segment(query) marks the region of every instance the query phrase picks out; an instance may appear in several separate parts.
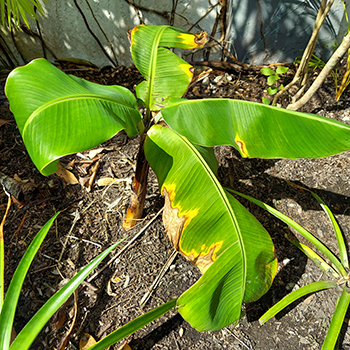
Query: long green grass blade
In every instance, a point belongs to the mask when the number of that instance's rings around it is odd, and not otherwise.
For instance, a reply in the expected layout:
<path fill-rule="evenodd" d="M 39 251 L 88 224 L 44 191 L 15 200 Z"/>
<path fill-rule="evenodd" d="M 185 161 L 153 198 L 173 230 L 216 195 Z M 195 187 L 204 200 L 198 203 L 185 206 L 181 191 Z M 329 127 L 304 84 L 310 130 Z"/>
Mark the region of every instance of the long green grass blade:
<path fill-rule="evenodd" d="M 319 203 L 327 215 L 330 220 L 335 233 L 337 239 L 340 256 L 341 261 L 343 265 L 345 268 L 349 268 L 349 262 L 347 250 L 343 235 L 342 234 L 341 230 L 333 214 L 329 208 L 320 197 L 316 194 L 312 192 L 311 191 L 312 194 Z"/>
<path fill-rule="evenodd" d="M 175 307 L 177 299 L 172 300 L 158 307 L 135 319 L 131 321 L 125 325 L 119 328 L 101 340 L 91 347 L 88 348 L 88 350 L 101 350 L 105 349 L 119 341 L 138 330 L 155 320 L 170 310 Z"/>
<path fill-rule="evenodd" d="M 59 213 L 56 213 L 41 229 L 32 242 L 21 260 L 14 274 L 6 294 L 3 307 L 0 316 L 0 350 L 7 350 L 10 344 L 11 332 L 16 309 L 19 297 L 25 277 L 36 254 L 48 232 L 54 221 Z"/>
<path fill-rule="evenodd" d="M 228 191 L 235 194 L 240 196 L 256 204 L 284 222 L 288 225 L 292 227 L 297 231 L 305 238 L 310 242 L 322 253 L 328 258 L 340 274 L 344 277 L 348 276 L 347 275 L 346 271 L 341 263 L 337 258 L 328 248 L 309 232 L 290 218 L 279 211 L 264 203 L 254 198 L 240 193 L 231 189 L 226 188 Z"/>
<path fill-rule="evenodd" d="M 321 290 L 338 287 L 336 281 L 319 281 L 317 282 L 311 283 L 296 290 L 289 294 L 271 308 L 262 316 L 260 317 L 259 321 L 261 325 L 262 325 L 270 319 L 289 305 L 298 299 L 308 294 L 316 292 Z"/>
<path fill-rule="evenodd" d="M 115 247 L 123 241 L 121 240 L 110 247 L 103 252 L 87 265 L 51 298 L 46 302 L 21 331 L 10 346 L 10 350 L 27 350 L 35 339 L 44 326 L 51 317 L 59 308 L 64 303 L 80 284 L 90 273 Z"/>
<path fill-rule="evenodd" d="M 309 258 L 323 271 L 330 277 L 331 275 L 336 278 L 338 279 L 340 275 L 315 252 L 312 249 L 296 240 L 288 237 L 286 238 L 294 245 L 298 248 Z"/>
<path fill-rule="evenodd" d="M 0 224 L 0 314 L 2 313 L 1 312 L 4 300 L 4 267 L 5 263 L 4 246 L 4 232 L 3 230 L 5 222 L 11 203 L 11 198 L 9 195 L 8 200 L 7 207 L 3 218 Z"/>
<path fill-rule="evenodd" d="M 337 342 L 341 328 L 343 324 L 345 316 L 349 306 L 350 300 L 350 295 L 345 287 L 337 303 L 330 325 L 324 342 L 321 350 L 333 350 Z"/>

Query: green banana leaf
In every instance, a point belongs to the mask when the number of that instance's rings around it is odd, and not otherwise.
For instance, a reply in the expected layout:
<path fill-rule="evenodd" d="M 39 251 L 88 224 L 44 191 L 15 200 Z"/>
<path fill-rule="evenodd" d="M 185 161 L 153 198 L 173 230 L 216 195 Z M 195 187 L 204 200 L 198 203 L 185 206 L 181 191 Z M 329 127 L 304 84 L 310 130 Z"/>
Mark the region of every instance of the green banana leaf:
<path fill-rule="evenodd" d="M 136 99 L 130 91 L 120 86 L 103 86 L 72 76 L 68 76 L 44 59 L 37 59 L 25 66 L 18 68 L 11 72 L 7 80 L 5 92 L 10 102 L 10 106 L 29 154 L 36 166 L 42 174 L 49 175 L 56 171 L 58 159 L 63 156 L 89 149 L 113 137 L 118 131 L 125 129 L 129 136 L 137 135 L 138 131 L 136 126 L 141 119 L 141 115 L 137 109 Z"/>
<path fill-rule="evenodd" d="M 350 126 L 321 116 L 286 110 L 281 108 L 245 101 L 225 99 L 207 99 L 205 100 L 190 100 L 174 104 L 163 109 L 161 113 L 164 119 L 171 128 L 193 142 L 203 146 L 232 145 L 245 157 L 274 158 L 316 158 L 330 156 L 350 149 Z"/>
<path fill-rule="evenodd" d="M 132 30 L 130 35 L 131 47 L 131 54 L 136 67 L 146 80 L 142 82 L 136 87 L 137 97 L 144 101 L 147 107 L 152 110 L 157 110 L 174 100 L 181 98 L 185 92 L 193 76 L 192 66 L 172 52 L 167 47 L 187 49 L 192 49 L 202 45 L 206 42 L 207 36 L 205 32 L 198 34 L 189 33 L 171 26 L 139 25 Z"/>
<path fill-rule="evenodd" d="M 268 234 L 260 224 L 237 200 L 222 188 L 215 176 L 216 163 L 212 149 L 202 149 L 194 145 L 168 128 L 157 125 L 149 129 L 145 143 L 145 152 L 147 159 L 157 175 L 161 192 L 165 197 L 165 204 L 163 218 L 167 233 L 175 248 L 198 267 L 203 274 L 200 280 L 181 296 L 177 303 L 179 312 L 198 331 L 220 329 L 240 319 L 242 303 L 254 301 L 261 297 L 269 288 L 277 270 L 277 261 L 274 255 L 274 247 Z"/>

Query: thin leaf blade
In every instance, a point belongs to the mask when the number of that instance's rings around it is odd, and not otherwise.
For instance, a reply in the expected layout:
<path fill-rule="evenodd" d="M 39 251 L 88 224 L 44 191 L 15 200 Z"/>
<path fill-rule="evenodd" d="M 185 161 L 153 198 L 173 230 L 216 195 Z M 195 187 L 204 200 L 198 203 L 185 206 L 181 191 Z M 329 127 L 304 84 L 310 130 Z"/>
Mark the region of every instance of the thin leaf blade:
<path fill-rule="evenodd" d="M 123 239 L 110 247 L 100 254 L 92 261 L 87 265 L 76 275 L 47 301 L 31 319 L 21 331 L 10 346 L 10 350 L 27 350 L 41 330 L 51 317 L 78 287 L 81 283 L 105 257 L 123 241 Z"/>
<path fill-rule="evenodd" d="M 335 349 L 335 346 L 339 337 L 342 325 L 350 303 L 350 295 L 346 287 L 343 290 L 341 295 L 337 302 L 336 306 L 329 328 L 321 350 L 331 350 Z"/>
<path fill-rule="evenodd" d="M 317 281 L 319 282 L 314 282 L 304 286 L 296 290 L 289 294 L 271 308 L 262 316 L 260 317 L 259 321 L 261 325 L 262 325 L 293 302 L 302 297 L 309 294 L 326 289 L 335 288 L 337 285 L 335 281 Z"/>
<path fill-rule="evenodd" d="M 6 294 L 3 307 L 0 314 L 0 348 L 4 350 L 8 349 L 10 344 L 12 327 L 16 309 L 23 283 L 31 264 L 36 254 L 54 221 L 59 213 L 56 213 L 41 229 L 32 241 L 20 262 L 14 274 Z"/>
<path fill-rule="evenodd" d="M 310 242 L 323 254 L 328 258 L 342 277 L 346 277 L 347 275 L 346 271 L 341 263 L 333 253 L 319 240 L 304 228 L 293 220 L 281 212 L 265 203 L 258 200 L 252 197 L 243 194 L 231 189 L 226 189 L 230 192 L 237 195 L 242 197 L 254 203 L 267 211 L 296 230 L 300 234 Z"/>
<path fill-rule="evenodd" d="M 119 328 L 104 338 L 92 346 L 87 349 L 90 350 L 103 350 L 121 340 L 155 320 L 176 306 L 176 299 L 175 299 L 163 304 L 156 308 L 142 315 L 131 321 L 125 325 Z"/>
<path fill-rule="evenodd" d="M 312 192 L 311 192 L 314 197 L 319 203 L 331 222 L 333 229 L 335 233 L 338 244 L 339 251 L 341 260 L 342 263 L 345 268 L 349 268 L 349 262 L 346 244 L 340 228 L 337 221 L 329 208 L 324 202 L 316 193 Z"/>

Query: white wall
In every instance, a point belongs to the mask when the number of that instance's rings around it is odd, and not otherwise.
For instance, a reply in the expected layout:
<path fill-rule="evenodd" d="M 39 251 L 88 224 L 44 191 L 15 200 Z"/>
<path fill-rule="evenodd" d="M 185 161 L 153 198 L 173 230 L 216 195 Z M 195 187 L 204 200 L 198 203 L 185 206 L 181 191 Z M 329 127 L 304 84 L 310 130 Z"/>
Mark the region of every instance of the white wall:
<path fill-rule="evenodd" d="M 45 17 L 39 16 L 39 21 L 44 41 L 52 50 L 58 58 L 74 57 L 88 60 L 97 65 L 102 66 L 111 64 L 86 26 L 73 0 L 49 0 L 50 4 L 44 4 L 45 12 Z M 126 31 L 141 23 L 133 7 L 124 0 L 88 0 L 96 18 L 114 49 L 119 64 L 129 65 L 132 63 L 129 52 L 129 44 Z M 209 7 L 207 0 L 179 0 L 176 12 L 174 26 L 189 30 L 190 26 L 187 22 L 194 23 L 199 20 Z M 37 57 L 43 56 L 40 40 L 23 33 L 16 33 L 16 39 L 20 50 L 27 61 Z M 112 51 L 107 41 L 92 15 L 86 0 L 76 0 L 81 8 L 90 27 L 110 56 L 114 59 Z M 134 2 L 142 6 L 161 12 L 166 11 L 170 12 L 172 8 L 172 0 L 149 0 L 145 1 L 135 0 Z M 145 11 L 138 11 L 142 19 L 146 24 L 169 24 L 166 19 L 154 13 Z M 205 30 L 211 32 L 219 6 L 217 6 L 198 24 Z M 11 42 L 11 38 L 7 30 L 1 28 L 2 33 L 6 38 L 18 60 L 23 63 Z M 33 23 L 32 30 L 37 31 L 36 25 Z M 193 28 L 193 32 L 200 32 L 200 29 Z M 48 59 L 54 59 L 48 52 Z"/>
<path fill-rule="evenodd" d="M 310 37 L 320 0 L 228 0 L 229 7 L 227 23 L 227 39 L 232 53 L 236 53 L 239 60 L 256 64 L 287 61 L 292 62 L 296 56 L 301 55 Z M 73 0 L 49 0 L 49 4 L 44 3 L 45 17 L 39 15 L 39 21 L 44 41 L 58 58 L 74 57 L 87 60 L 101 67 L 111 64 L 88 29 Z M 128 65 L 132 63 L 129 52 L 129 43 L 125 32 L 141 22 L 132 6 L 125 0 L 76 0 L 83 12 L 90 27 L 114 62 L 115 58 L 106 38 L 93 17 L 87 3 L 89 3 L 96 18 L 109 40 L 114 50 L 118 64 Z M 174 25 L 187 30 L 200 19 L 199 27 L 211 33 L 220 5 L 216 6 L 206 17 L 200 20 L 211 6 L 209 0 L 178 0 Z M 347 25 L 341 0 L 336 0 L 329 16 L 320 33 L 320 43 L 317 48 L 319 54 L 326 58 L 332 51 L 331 45 L 342 40 Z M 15 34 L 18 50 L 14 47 L 10 32 L 1 26 L 0 32 L 19 64 L 23 64 L 19 51 L 27 62 L 36 57 L 44 57 L 40 41 L 37 37 L 20 32 Z M 136 4 L 161 12 L 171 12 L 173 0 L 133 0 Z M 139 10 L 139 15 L 146 24 L 169 24 L 164 17 L 149 11 Z M 221 51 L 211 55 L 209 59 L 220 59 Z M 32 23 L 31 29 L 37 33 L 36 23 Z M 46 50 L 47 57 L 52 61 L 54 57 Z M 216 34 L 218 39 L 221 35 L 219 27 Z M 200 60 L 203 56 L 199 53 L 196 58 Z M 193 28 L 192 31 L 199 32 L 199 28 Z M 215 5 L 217 0 L 213 0 L 211 4 Z M 261 26 L 264 34 L 262 39 Z"/>

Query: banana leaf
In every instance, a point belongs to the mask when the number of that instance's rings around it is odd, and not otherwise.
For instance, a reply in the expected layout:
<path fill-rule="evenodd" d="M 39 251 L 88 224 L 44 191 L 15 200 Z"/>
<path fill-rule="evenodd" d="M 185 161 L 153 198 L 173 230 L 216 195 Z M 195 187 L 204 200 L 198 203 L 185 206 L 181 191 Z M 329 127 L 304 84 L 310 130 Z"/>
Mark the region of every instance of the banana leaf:
<path fill-rule="evenodd" d="M 56 171 L 58 159 L 63 156 L 92 148 L 111 138 L 120 130 L 125 129 L 129 136 L 138 134 L 137 125 L 141 119 L 141 115 L 137 109 L 136 99 L 130 91 L 120 86 L 103 86 L 72 76 L 67 75 L 44 59 L 37 59 L 25 66 L 18 68 L 11 72 L 7 80 L 5 92 L 10 102 L 10 106 L 29 154 L 36 166 L 42 174 L 49 175 Z"/>
<path fill-rule="evenodd" d="M 276 273 L 277 265 L 272 242 L 267 232 L 253 216 L 232 196 L 222 188 L 215 176 L 217 165 L 212 149 L 202 148 L 195 146 L 185 138 L 176 134 L 168 128 L 156 125 L 149 130 L 145 145 L 145 155 L 157 175 L 161 192 L 165 198 L 163 220 L 169 237 L 175 248 L 198 267 L 203 274 L 199 281 L 195 284 L 179 298 L 177 304 L 179 312 L 193 327 L 200 331 L 220 329 L 240 319 L 242 303 L 255 301 L 268 290 Z"/>
<path fill-rule="evenodd" d="M 165 120 L 170 127 L 193 142 L 203 146 L 233 145 L 244 157 L 275 158 L 318 158 L 333 155 L 350 149 L 350 126 L 331 119 L 316 115 L 286 110 L 281 108 L 245 101 L 226 99 L 207 99 L 203 100 L 190 100 L 176 103 L 165 108 L 161 112 Z"/>

